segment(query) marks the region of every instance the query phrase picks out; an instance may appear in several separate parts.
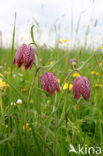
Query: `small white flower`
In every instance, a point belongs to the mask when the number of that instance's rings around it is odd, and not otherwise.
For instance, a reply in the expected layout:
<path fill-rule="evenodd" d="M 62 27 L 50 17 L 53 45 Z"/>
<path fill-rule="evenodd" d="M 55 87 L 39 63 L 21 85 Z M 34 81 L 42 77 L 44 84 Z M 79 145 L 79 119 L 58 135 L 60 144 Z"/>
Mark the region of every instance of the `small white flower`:
<path fill-rule="evenodd" d="M 11 102 L 11 106 L 15 106 L 16 105 L 15 102 Z"/>
<path fill-rule="evenodd" d="M 16 74 L 13 74 L 14 79 L 16 76 Z"/>
<path fill-rule="evenodd" d="M 20 81 L 23 81 L 22 77 L 21 79 L 20 77 Z"/>
<path fill-rule="evenodd" d="M 18 99 L 17 102 L 17 104 L 22 104 L 22 100 L 20 99 Z"/>
<path fill-rule="evenodd" d="M 4 66 L 0 66 L 0 69 L 4 68 L 2 67 Z"/>
<path fill-rule="evenodd" d="M 4 74 L 7 74 L 7 71 L 4 71 Z"/>
<path fill-rule="evenodd" d="M 24 74 L 18 73 L 18 75 L 22 77 L 23 75 Z"/>
<path fill-rule="evenodd" d="M 11 105 L 14 105 L 14 102 L 11 102 Z"/>

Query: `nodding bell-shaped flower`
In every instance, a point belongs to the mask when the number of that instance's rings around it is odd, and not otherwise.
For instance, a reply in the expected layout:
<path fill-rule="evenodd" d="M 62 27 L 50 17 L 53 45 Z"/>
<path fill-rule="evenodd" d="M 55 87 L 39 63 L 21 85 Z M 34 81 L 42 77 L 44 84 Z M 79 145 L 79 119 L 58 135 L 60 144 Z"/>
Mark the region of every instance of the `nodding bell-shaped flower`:
<path fill-rule="evenodd" d="M 71 59 L 70 62 L 72 69 L 76 69 L 77 67 L 77 63 L 76 59 Z"/>
<path fill-rule="evenodd" d="M 17 64 L 17 65 L 19 69 L 24 62 L 25 68 L 26 71 L 30 66 L 30 70 L 34 62 L 34 56 L 35 58 L 34 54 L 35 56 L 35 50 L 31 47 L 25 44 L 23 44 L 23 45 L 19 47 L 19 48 L 16 52 L 13 62 L 13 64 Z"/>
<path fill-rule="evenodd" d="M 79 99 L 80 98 L 80 94 L 82 94 L 83 98 L 87 101 L 89 99 L 90 95 L 90 83 L 88 77 L 80 77 L 82 76 L 75 78 L 73 81 L 73 88 L 74 98 Z"/>
<path fill-rule="evenodd" d="M 54 73 L 50 72 L 46 72 L 45 74 L 40 77 L 41 82 L 43 89 L 51 95 L 51 96 L 55 94 L 55 91 L 59 92 L 60 90 L 58 81 Z"/>

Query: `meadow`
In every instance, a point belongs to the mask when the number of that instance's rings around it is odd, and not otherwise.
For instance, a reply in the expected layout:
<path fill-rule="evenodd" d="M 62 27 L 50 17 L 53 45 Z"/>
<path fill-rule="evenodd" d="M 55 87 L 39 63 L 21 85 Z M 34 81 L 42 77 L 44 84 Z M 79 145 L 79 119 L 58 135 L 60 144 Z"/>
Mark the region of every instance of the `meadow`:
<path fill-rule="evenodd" d="M 17 65 L 12 64 L 13 61 L 11 57 L 11 50 L 0 49 L 0 82 L 0 103 L 0 156 L 21 156 L 26 155 L 35 156 L 39 156 L 43 155 L 48 156 L 53 155 L 57 156 L 78 155 L 74 153 L 69 153 L 69 145 L 72 144 L 76 149 L 79 143 L 83 146 L 91 147 L 101 147 L 103 150 L 103 98 L 102 94 L 103 86 L 103 80 L 102 76 L 103 72 L 103 54 L 98 51 L 94 53 L 94 51 L 85 50 L 84 48 L 78 49 L 73 49 L 69 51 L 62 50 L 57 47 L 51 50 L 43 47 L 39 47 L 40 62 L 40 66 L 45 67 L 40 69 L 40 76 L 47 72 L 54 72 L 58 80 L 60 87 L 60 93 L 55 92 L 54 96 L 49 96 L 47 97 L 41 86 L 38 89 L 38 80 L 36 76 L 28 106 L 26 104 L 27 99 L 29 92 L 30 87 L 36 68 L 34 64 L 32 69 L 25 70 L 24 66 L 18 69 L 17 70 Z M 78 72 L 71 70 L 70 61 L 74 57 L 77 61 L 77 69 L 79 69 L 82 76 L 88 77 L 90 81 L 90 98 L 87 103 L 82 97 L 78 100 L 74 99 L 72 88 L 73 80 L 73 75 L 75 78 Z M 69 73 L 73 72 L 69 78 L 65 79 Z M 67 87 L 68 81 L 71 86 L 70 88 Z M 42 127 L 41 127 L 41 117 L 42 119 Z M 41 105 L 41 113 L 39 107 Z M 14 56 L 16 50 L 14 50 Z M 40 118 L 40 114 L 42 115 Z"/>
<path fill-rule="evenodd" d="M 33 27 L 31 29 L 31 36 L 33 43 L 31 46 L 35 48 L 35 56 L 34 63 L 31 69 L 25 70 L 24 65 L 17 69 L 17 65 L 13 65 L 13 60 L 17 49 L 14 49 L 15 25 L 14 26 L 14 30 L 13 37 L 12 48 L 7 50 L 2 48 L 0 50 L 0 156 L 21 156 L 25 155 L 30 156 L 52 156 L 50 155 L 59 156 L 73 156 L 78 154 L 69 152 L 71 144 L 76 150 L 80 144 L 83 148 L 84 155 L 95 155 L 100 154 L 100 152 L 96 153 L 96 148 L 101 147 L 101 154 L 103 148 L 103 98 L 102 94 L 103 86 L 103 53 L 100 51 L 92 49 L 87 49 L 82 47 L 78 48 L 73 48 L 69 50 L 65 49 L 60 49 L 57 44 L 56 48 L 51 48 L 41 47 L 37 46 L 34 40 Z M 90 84 L 90 98 L 86 102 L 81 95 L 80 100 L 74 99 L 73 86 L 73 80 L 81 75 L 89 78 Z M 43 89 L 40 81 L 40 77 L 47 72 L 53 72 L 56 76 L 60 87 L 60 91 L 51 96 L 45 91 Z M 77 60 L 77 69 L 72 69 L 71 67 L 70 60 L 74 58 Z M 94 147 L 95 151 L 91 150 L 90 154 L 88 152 L 88 147 Z M 68 42 L 67 40 L 63 40 L 63 42 Z M 78 155 L 82 155 L 82 151 L 81 153 Z M 103 49 L 103 46 L 100 47 Z"/>

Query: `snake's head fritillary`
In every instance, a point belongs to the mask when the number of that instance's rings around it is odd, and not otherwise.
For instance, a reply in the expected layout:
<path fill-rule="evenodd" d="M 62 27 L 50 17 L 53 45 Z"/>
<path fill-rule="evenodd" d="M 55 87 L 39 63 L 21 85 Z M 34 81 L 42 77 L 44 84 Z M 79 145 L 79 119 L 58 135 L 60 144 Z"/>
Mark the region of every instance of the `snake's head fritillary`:
<path fill-rule="evenodd" d="M 60 90 L 58 81 L 54 73 L 50 72 L 46 72 L 45 74 L 40 77 L 42 86 L 45 91 L 48 92 L 51 96 L 55 94 L 55 91 L 59 92 Z"/>
<path fill-rule="evenodd" d="M 77 67 L 77 63 L 76 59 L 71 59 L 70 62 L 72 69 L 76 69 Z"/>
<path fill-rule="evenodd" d="M 35 56 L 35 51 L 32 47 L 25 44 L 23 44 L 23 45 L 19 47 L 19 48 L 16 52 L 13 62 L 13 64 L 17 64 L 17 65 L 19 69 L 24 62 L 25 68 L 26 71 L 29 67 L 31 68 L 34 62 L 34 56 L 35 58 L 34 54 Z"/>
<path fill-rule="evenodd" d="M 88 77 L 80 77 L 82 76 L 75 78 L 73 82 L 73 88 L 74 96 L 77 100 L 78 99 L 80 98 L 80 94 L 82 94 L 83 98 L 87 101 L 89 99 L 90 95 L 90 83 Z"/>

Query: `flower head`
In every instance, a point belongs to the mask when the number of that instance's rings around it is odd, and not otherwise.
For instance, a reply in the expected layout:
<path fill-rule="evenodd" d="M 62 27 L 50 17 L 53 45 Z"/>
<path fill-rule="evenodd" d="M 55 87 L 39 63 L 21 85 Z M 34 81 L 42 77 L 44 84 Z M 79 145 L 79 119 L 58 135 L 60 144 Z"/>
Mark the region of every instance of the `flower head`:
<path fill-rule="evenodd" d="M 65 43 L 70 41 L 66 39 L 61 39 L 61 41 L 60 39 L 58 43 Z"/>
<path fill-rule="evenodd" d="M 80 98 L 80 94 L 82 94 L 83 98 L 87 101 L 89 99 L 90 95 L 90 83 L 88 78 L 86 77 L 80 77 L 82 76 L 79 77 L 74 79 L 73 84 L 73 88 L 74 96 L 77 100 L 78 99 Z"/>
<path fill-rule="evenodd" d="M 73 75 L 73 79 L 74 78 L 80 77 L 80 74 L 77 72 L 76 71 Z"/>
<path fill-rule="evenodd" d="M 21 67 L 21 66 L 24 62 L 25 68 L 26 71 L 29 67 L 31 68 L 34 62 L 34 56 L 35 52 L 33 48 L 25 44 L 23 44 L 16 52 L 13 62 L 13 64 L 17 64 L 18 68 Z"/>
<path fill-rule="evenodd" d="M 18 99 L 16 103 L 18 104 L 22 104 L 22 100 L 20 99 Z"/>
<path fill-rule="evenodd" d="M 100 48 L 101 48 L 102 51 L 103 49 L 103 45 L 102 44 Z"/>
<path fill-rule="evenodd" d="M 92 70 L 91 75 L 93 75 L 98 76 L 99 74 L 99 72 L 93 71 Z"/>
<path fill-rule="evenodd" d="M 68 83 L 65 83 L 63 86 L 63 90 L 66 90 L 68 87 Z"/>
<path fill-rule="evenodd" d="M 75 69 L 76 69 L 77 65 L 77 63 L 76 59 L 71 59 L 70 62 L 72 68 Z"/>
<path fill-rule="evenodd" d="M 54 73 L 50 72 L 45 73 L 43 76 L 40 77 L 42 86 L 44 90 L 48 92 L 51 96 L 55 94 L 55 91 L 59 92 L 60 90 L 58 81 Z"/>
<path fill-rule="evenodd" d="M 99 87 L 103 87 L 103 85 L 101 84 L 96 83 L 94 86 L 97 88 Z"/>
<path fill-rule="evenodd" d="M 1 79 L 0 80 L 0 89 L 3 90 L 1 89 L 6 89 L 9 85 L 4 81 Z"/>

